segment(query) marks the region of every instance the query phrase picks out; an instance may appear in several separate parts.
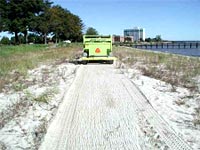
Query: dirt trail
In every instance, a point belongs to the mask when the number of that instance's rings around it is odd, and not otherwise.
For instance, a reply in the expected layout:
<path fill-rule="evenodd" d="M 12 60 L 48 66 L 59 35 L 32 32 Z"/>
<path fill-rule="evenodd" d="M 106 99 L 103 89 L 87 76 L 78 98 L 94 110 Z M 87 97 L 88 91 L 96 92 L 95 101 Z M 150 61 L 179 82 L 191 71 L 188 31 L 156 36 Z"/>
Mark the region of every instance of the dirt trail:
<path fill-rule="evenodd" d="M 86 150 L 101 149 L 149 149 L 171 149 L 182 150 L 191 149 L 158 114 L 152 107 L 133 83 L 123 74 L 118 69 L 114 69 L 112 65 L 88 65 L 86 66 L 80 66 L 77 72 L 77 75 L 72 85 L 65 96 L 63 102 L 58 110 L 57 114 L 50 126 L 43 142 L 40 148 L 41 150 L 45 150 L 49 149 L 54 150 L 64 150 L 69 149 L 78 150 L 82 149 Z"/>

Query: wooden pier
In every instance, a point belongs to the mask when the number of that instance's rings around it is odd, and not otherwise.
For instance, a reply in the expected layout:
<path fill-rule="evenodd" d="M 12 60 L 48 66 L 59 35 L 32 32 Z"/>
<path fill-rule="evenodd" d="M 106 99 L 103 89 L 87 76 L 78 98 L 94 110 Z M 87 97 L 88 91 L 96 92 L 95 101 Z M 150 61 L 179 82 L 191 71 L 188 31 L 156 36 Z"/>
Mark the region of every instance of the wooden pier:
<path fill-rule="evenodd" d="M 135 48 L 150 49 L 196 49 L 200 48 L 200 42 L 193 43 L 195 42 L 190 43 L 186 42 L 187 43 L 159 43 L 143 44 L 133 44 L 134 49 Z"/>

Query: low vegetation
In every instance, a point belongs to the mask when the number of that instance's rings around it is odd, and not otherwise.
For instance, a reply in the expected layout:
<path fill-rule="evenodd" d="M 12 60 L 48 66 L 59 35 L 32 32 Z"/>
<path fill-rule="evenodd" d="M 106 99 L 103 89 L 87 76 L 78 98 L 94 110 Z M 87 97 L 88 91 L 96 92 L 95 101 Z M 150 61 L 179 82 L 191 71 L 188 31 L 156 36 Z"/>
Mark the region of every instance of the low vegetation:
<path fill-rule="evenodd" d="M 173 86 L 180 86 L 188 88 L 192 91 L 199 91 L 200 89 L 198 81 L 197 81 L 200 77 L 200 60 L 199 58 L 180 56 L 179 55 L 160 53 L 147 51 L 134 49 L 133 48 L 119 47 L 114 47 L 114 55 L 117 56 L 120 61 L 130 67 L 133 67 L 140 70 L 143 74 L 169 83 Z"/>
<path fill-rule="evenodd" d="M 36 102 L 48 103 L 49 100 L 56 94 L 58 94 L 58 89 L 57 89 L 54 87 L 50 89 L 46 89 L 44 92 L 37 96 L 32 94 L 33 93 L 31 93 L 27 91 L 26 93 L 26 97 L 30 100 Z"/>
<path fill-rule="evenodd" d="M 29 45 L 9 46 L 0 46 L 0 92 L 6 84 L 12 83 L 24 77 L 29 69 L 32 69 L 36 67 L 40 64 L 49 63 L 57 61 L 57 62 L 62 61 L 66 61 L 67 58 L 68 60 L 74 56 L 75 52 L 76 51 L 81 50 L 81 45 L 77 44 L 72 44 L 68 45 L 64 44 L 58 45 L 38 45 L 32 44 L 34 45 Z M 16 85 L 16 89 L 21 88 L 20 85 Z"/>
<path fill-rule="evenodd" d="M 134 68 L 139 71 L 144 75 L 164 81 L 171 84 L 172 86 L 171 92 L 176 92 L 176 87 L 179 86 L 184 87 L 190 90 L 192 95 L 187 97 L 189 99 L 195 99 L 196 103 L 196 105 L 194 109 L 194 117 L 192 121 L 192 122 L 196 127 L 200 127 L 200 101 L 199 97 L 200 89 L 200 58 L 182 56 L 178 55 L 162 53 L 155 52 L 136 49 L 132 48 L 124 47 L 114 47 L 114 51 L 113 54 L 118 58 L 119 62 L 117 67 L 124 68 Z M 174 102 L 179 106 L 185 105 L 186 103 L 184 99 L 180 99 Z"/>

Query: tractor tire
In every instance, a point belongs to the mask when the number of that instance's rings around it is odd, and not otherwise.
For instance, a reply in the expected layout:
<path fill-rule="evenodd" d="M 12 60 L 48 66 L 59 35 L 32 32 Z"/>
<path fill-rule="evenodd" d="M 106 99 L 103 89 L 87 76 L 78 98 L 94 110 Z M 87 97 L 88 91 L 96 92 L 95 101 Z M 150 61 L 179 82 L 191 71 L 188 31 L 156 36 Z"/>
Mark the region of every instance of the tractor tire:
<path fill-rule="evenodd" d="M 87 60 L 86 60 L 82 61 L 83 66 L 84 65 L 87 65 L 88 61 L 87 63 Z"/>
<path fill-rule="evenodd" d="M 113 64 L 114 61 L 112 60 L 108 60 L 108 64 Z"/>

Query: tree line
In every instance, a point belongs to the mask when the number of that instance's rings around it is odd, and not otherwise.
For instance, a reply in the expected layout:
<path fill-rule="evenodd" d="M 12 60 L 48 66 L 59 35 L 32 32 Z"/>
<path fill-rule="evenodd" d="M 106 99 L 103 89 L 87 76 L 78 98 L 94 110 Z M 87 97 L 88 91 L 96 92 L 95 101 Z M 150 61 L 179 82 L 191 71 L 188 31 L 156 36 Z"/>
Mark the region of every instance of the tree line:
<path fill-rule="evenodd" d="M 16 44 L 22 43 L 26 43 L 30 40 L 34 40 L 34 42 L 40 42 L 47 43 L 47 36 L 51 34 L 55 42 L 56 42 L 68 39 L 72 41 L 81 41 L 82 37 L 83 23 L 80 17 L 76 15 L 71 13 L 69 10 L 65 9 L 58 5 L 54 5 L 50 0 L 0 0 L 0 32 L 4 31 L 8 31 L 10 33 L 14 34 L 14 39 L 11 40 Z"/>
<path fill-rule="evenodd" d="M 145 39 L 146 42 L 162 42 L 163 40 L 161 37 L 161 35 L 156 35 L 156 37 L 154 38 L 150 38 L 150 37 Z"/>

